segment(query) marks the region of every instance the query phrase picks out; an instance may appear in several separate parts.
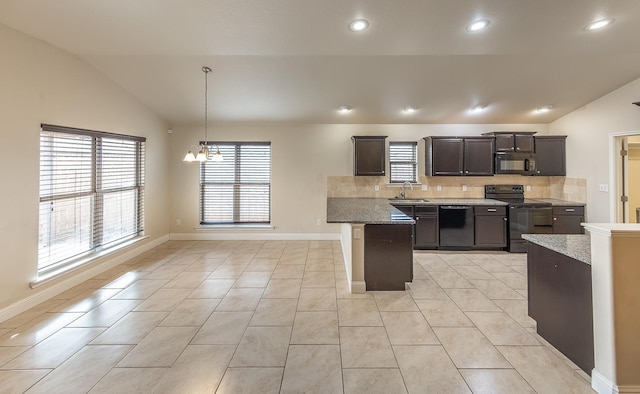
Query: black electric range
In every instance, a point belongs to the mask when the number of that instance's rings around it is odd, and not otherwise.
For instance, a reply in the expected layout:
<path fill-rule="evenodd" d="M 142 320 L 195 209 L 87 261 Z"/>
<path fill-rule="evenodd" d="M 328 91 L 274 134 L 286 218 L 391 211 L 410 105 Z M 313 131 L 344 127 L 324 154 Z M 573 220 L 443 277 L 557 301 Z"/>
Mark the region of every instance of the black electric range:
<path fill-rule="evenodd" d="M 542 234 L 552 232 L 552 208 L 550 203 L 533 199 L 526 199 L 524 196 L 524 185 L 485 185 L 485 198 L 494 199 L 508 203 L 508 219 L 509 227 L 507 248 L 509 252 L 527 252 L 527 242 L 520 237 L 525 233 Z"/>

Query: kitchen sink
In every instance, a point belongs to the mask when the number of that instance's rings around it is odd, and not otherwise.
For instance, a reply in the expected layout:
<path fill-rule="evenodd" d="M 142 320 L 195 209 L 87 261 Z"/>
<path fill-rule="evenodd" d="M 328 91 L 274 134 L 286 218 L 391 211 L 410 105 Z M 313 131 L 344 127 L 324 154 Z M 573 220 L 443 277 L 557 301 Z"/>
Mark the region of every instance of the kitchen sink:
<path fill-rule="evenodd" d="M 429 200 L 425 199 L 405 199 L 397 197 L 389 199 L 389 201 L 394 202 L 399 202 L 410 203 L 418 203 L 429 202 Z"/>

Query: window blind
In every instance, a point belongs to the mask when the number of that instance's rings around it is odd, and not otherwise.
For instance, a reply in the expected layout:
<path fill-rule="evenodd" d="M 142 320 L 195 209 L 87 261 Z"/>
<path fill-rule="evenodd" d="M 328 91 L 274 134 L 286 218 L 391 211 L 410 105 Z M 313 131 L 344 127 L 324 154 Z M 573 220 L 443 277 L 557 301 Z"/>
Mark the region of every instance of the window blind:
<path fill-rule="evenodd" d="M 402 183 L 407 181 L 413 183 L 417 182 L 417 142 L 390 142 L 389 147 L 390 175 L 390 183 Z"/>
<path fill-rule="evenodd" d="M 224 158 L 222 162 L 207 161 L 200 164 L 200 224 L 264 223 L 270 223 L 271 155 L 271 146 L 269 142 L 225 142 L 216 144 Z M 215 152 L 215 147 L 211 147 L 211 152 Z"/>
<path fill-rule="evenodd" d="M 74 262 L 74 258 L 84 255 L 104 246 L 137 235 L 143 231 L 144 164 L 145 138 L 42 124 L 40 136 L 40 189 L 38 263 L 38 274 L 45 274 Z"/>

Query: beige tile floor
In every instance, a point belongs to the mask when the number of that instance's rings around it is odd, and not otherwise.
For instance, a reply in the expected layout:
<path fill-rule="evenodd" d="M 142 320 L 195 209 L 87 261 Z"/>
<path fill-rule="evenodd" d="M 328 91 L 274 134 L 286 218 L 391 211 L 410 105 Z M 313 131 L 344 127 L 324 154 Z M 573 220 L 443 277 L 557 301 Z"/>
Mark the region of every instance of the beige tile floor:
<path fill-rule="evenodd" d="M 186 242 L 171 241 L 85 282 L 0 325 L 0 393 L 386 393 L 591 393 L 588 377 L 535 333 L 535 322 L 527 316 L 525 255 L 502 253 L 453 253 L 415 252 L 413 281 L 408 292 L 378 292 L 349 295 L 339 242 L 329 241 L 226 241 Z"/>

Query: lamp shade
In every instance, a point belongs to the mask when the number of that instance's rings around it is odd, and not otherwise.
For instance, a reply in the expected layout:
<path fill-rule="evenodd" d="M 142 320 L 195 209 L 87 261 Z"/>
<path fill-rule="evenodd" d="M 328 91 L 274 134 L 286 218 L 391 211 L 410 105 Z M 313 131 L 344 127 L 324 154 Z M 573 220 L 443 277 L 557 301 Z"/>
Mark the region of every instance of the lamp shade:
<path fill-rule="evenodd" d="M 190 149 L 185 156 L 183 160 L 183 161 L 188 162 L 192 162 L 196 160 L 196 158 L 194 154 Z"/>

